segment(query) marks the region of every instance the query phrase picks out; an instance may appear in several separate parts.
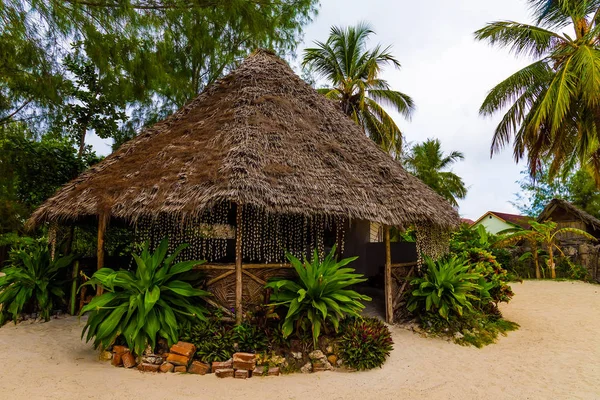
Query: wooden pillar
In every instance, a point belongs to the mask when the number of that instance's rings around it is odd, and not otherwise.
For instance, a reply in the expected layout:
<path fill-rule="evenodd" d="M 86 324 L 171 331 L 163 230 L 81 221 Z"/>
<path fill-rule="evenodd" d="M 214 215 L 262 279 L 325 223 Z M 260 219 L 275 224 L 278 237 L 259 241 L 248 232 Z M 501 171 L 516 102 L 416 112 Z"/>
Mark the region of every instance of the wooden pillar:
<path fill-rule="evenodd" d="M 70 313 L 71 315 L 75 315 L 77 310 L 76 309 L 77 286 L 78 281 L 79 267 L 79 262 L 80 261 L 76 260 L 73 265 L 72 276 L 73 281 L 72 282 L 71 292 L 70 307 Z"/>
<path fill-rule="evenodd" d="M 238 203 L 236 205 L 236 236 L 235 259 L 235 274 L 236 278 L 235 295 L 235 314 L 236 324 L 241 324 L 243 319 L 242 300 L 243 289 L 242 266 L 242 236 L 243 214 L 243 208 L 242 204 Z"/>
<path fill-rule="evenodd" d="M 97 247 L 97 269 L 99 270 L 104 267 L 104 254 L 105 256 L 104 247 L 104 240 L 108 219 L 108 215 L 104 214 L 100 214 L 99 217 L 98 224 Z M 101 286 L 97 286 L 97 295 L 101 295 L 103 293 L 103 289 Z"/>
<path fill-rule="evenodd" d="M 56 224 L 52 223 L 49 228 L 48 233 L 48 242 L 50 246 L 50 259 L 53 260 L 55 259 L 56 248 L 57 232 L 57 228 Z"/>
<path fill-rule="evenodd" d="M 385 256 L 385 297 L 386 319 L 386 323 L 393 323 L 393 300 L 392 287 L 393 283 L 392 278 L 391 253 L 390 236 L 390 229 L 388 225 L 384 226 Z"/>

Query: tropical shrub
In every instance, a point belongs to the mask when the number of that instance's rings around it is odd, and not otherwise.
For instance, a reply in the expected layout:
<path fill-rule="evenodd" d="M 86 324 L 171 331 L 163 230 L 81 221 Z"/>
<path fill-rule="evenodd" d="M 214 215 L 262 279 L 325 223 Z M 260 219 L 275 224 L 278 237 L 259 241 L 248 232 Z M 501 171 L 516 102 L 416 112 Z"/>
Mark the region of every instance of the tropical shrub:
<path fill-rule="evenodd" d="M 238 325 L 233 328 L 233 335 L 237 351 L 252 353 L 259 353 L 267 350 L 269 345 L 267 336 L 264 331 L 257 326 L 245 323 Z"/>
<path fill-rule="evenodd" d="M 270 282 L 265 286 L 274 290 L 271 297 L 275 305 L 286 307 L 287 313 L 282 325 L 284 337 L 288 337 L 296 329 L 308 330 L 309 326 L 312 333 L 314 347 L 317 348 L 317 343 L 322 327 L 327 330 L 329 322 L 337 332 L 340 319 L 349 316 L 358 317 L 364 306 L 360 301 L 371 301 L 369 297 L 348 289 L 352 285 L 366 281 L 361 274 L 355 274 L 353 268 L 343 268 L 358 257 L 336 261 L 335 256 L 336 247 L 334 246 L 329 254 L 320 262 L 316 249 L 311 262 L 306 259 L 303 263 L 289 253 L 285 254 L 298 275 L 298 280 L 278 279 Z"/>
<path fill-rule="evenodd" d="M 437 313 L 446 320 L 453 315 L 462 315 L 464 311 L 473 309 L 472 300 L 479 300 L 478 294 L 482 288 L 478 283 L 482 275 L 475 273 L 469 272 L 470 266 L 461 258 L 454 256 L 434 262 L 430 257 L 425 257 L 426 270 L 424 276 L 412 280 L 411 284 L 414 288 L 408 303 L 408 310 L 412 312 L 433 312 Z"/>
<path fill-rule="evenodd" d="M 11 251 L 8 266 L 1 270 L 5 275 L 0 277 L 0 327 L 11 319 L 16 323 L 19 316 L 25 309 L 38 312 L 43 319 L 48 321 L 55 305 L 60 303 L 64 297 L 63 287 L 67 281 L 60 276 L 61 271 L 71 264 L 75 257 L 71 255 L 62 257 L 57 256 L 52 261 L 47 244 L 37 241 L 28 243 L 23 247 L 18 247 Z"/>
<path fill-rule="evenodd" d="M 360 370 L 366 370 L 381 367 L 393 349 L 393 342 L 389 329 L 383 322 L 376 318 L 357 318 L 344 325 L 342 334 L 338 341 L 338 346 L 340 350 L 340 355 L 344 362 L 348 367 Z"/>
<path fill-rule="evenodd" d="M 189 272 L 202 261 L 188 261 L 173 263 L 179 254 L 188 245 L 181 245 L 167 258 L 168 239 L 164 239 L 152 254 L 148 249 L 148 243 L 144 244 L 143 249 L 140 255 L 133 254 L 137 267 L 135 273 L 123 270 L 115 271 L 109 268 L 103 268 L 95 273 L 85 285 L 102 285 L 107 292 L 94 298 L 80 313 L 91 312 L 82 333 L 82 337 L 87 333 L 86 341 L 94 338 L 94 347 L 111 345 L 119 335 L 123 335 L 128 345 L 136 354 L 141 355 L 149 343 L 154 349 L 158 337 L 165 338 L 170 346 L 178 340 L 180 323 L 204 320 L 206 309 L 198 303 L 202 297 L 210 295 L 206 291 L 194 288 L 190 283 L 194 281 L 195 276 Z"/>
<path fill-rule="evenodd" d="M 196 346 L 195 358 L 206 363 L 211 363 L 214 361 L 225 361 L 232 357 L 235 351 L 235 339 L 232 329 L 221 322 L 218 316 L 194 324 L 183 328 L 181 333 L 180 340 L 192 343 Z"/>

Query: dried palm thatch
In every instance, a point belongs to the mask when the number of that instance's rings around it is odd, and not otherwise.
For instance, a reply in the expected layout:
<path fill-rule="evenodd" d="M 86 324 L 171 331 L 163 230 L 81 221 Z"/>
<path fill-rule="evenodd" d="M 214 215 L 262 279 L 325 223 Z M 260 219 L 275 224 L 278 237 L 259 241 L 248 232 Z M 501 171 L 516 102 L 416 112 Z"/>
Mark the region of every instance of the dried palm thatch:
<path fill-rule="evenodd" d="M 223 201 L 239 202 L 263 208 L 267 212 L 311 215 L 324 214 L 367 220 L 401 227 L 422 222 L 448 228 L 458 225 L 459 215 L 445 200 L 404 170 L 399 164 L 375 145 L 338 107 L 300 79 L 283 60 L 263 49 L 251 54 L 235 71 L 211 86 L 175 114 L 147 129 L 104 160 L 66 185 L 40 207 L 30 219 L 30 226 L 45 222 L 71 223 L 81 218 L 103 214 L 132 221 L 142 217 L 165 213 L 183 218 L 195 216 Z"/>
<path fill-rule="evenodd" d="M 590 214 L 578 208 L 569 202 L 565 200 L 559 199 L 553 199 L 544 209 L 541 213 L 537 220 L 539 222 L 546 222 L 549 218 L 550 220 L 553 213 L 557 208 L 561 208 L 568 213 L 581 220 L 582 222 L 596 230 L 600 230 L 600 220 L 596 218 Z"/>

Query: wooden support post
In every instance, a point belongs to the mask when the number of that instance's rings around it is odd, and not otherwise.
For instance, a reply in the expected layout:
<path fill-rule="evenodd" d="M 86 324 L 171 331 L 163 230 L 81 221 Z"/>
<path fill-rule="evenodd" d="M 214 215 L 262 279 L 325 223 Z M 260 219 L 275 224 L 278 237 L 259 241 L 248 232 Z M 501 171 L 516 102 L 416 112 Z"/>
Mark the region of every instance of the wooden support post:
<path fill-rule="evenodd" d="M 72 283 L 71 294 L 70 309 L 70 313 L 71 315 L 75 315 L 76 311 L 76 304 L 77 284 L 77 280 L 79 272 L 79 261 L 75 261 L 73 265 L 72 276 L 73 281 Z"/>
<path fill-rule="evenodd" d="M 385 255 L 385 296 L 386 318 L 386 323 L 393 323 L 393 297 L 392 291 L 393 287 L 392 274 L 391 251 L 390 238 L 390 231 L 389 226 L 386 225 L 384 228 Z"/>
<path fill-rule="evenodd" d="M 108 216 L 105 214 L 99 214 L 98 226 L 97 247 L 97 269 L 99 270 L 104 267 L 104 256 L 105 255 L 104 248 L 104 238 L 108 220 Z M 101 295 L 103 292 L 103 288 L 98 285 L 97 288 L 97 295 Z"/>
<path fill-rule="evenodd" d="M 243 208 L 242 204 L 238 203 L 236 205 L 236 241 L 235 254 L 236 258 L 235 267 L 236 284 L 235 299 L 235 318 L 238 325 L 242 323 L 243 315 L 242 304 L 243 284 L 242 261 L 242 236 L 243 214 Z"/>
<path fill-rule="evenodd" d="M 57 228 L 56 224 L 52 223 L 49 228 L 48 233 L 48 242 L 50 246 L 50 259 L 53 260 L 55 259 L 56 247 L 57 232 Z"/>

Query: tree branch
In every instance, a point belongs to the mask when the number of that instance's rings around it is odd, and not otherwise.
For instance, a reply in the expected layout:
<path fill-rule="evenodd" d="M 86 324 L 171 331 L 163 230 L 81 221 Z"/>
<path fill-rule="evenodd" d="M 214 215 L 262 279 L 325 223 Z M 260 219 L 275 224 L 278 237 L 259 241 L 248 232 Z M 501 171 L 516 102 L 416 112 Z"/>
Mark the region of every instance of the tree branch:
<path fill-rule="evenodd" d="M 0 118 L 0 125 L 3 125 L 8 122 L 18 113 L 30 103 L 31 103 L 32 99 L 30 99 L 25 102 L 13 112 L 7 116 L 2 118 Z"/>

